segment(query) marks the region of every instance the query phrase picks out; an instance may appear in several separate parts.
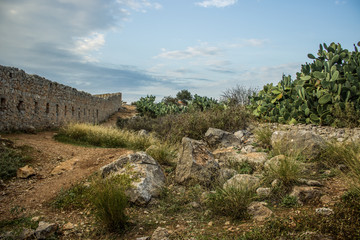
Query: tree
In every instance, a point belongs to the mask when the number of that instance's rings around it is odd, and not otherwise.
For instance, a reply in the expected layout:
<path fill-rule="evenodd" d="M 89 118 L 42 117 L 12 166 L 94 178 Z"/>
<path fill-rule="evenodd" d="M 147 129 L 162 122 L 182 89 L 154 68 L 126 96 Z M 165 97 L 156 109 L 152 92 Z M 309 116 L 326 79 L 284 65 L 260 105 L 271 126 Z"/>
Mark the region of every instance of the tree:
<path fill-rule="evenodd" d="M 176 94 L 176 97 L 177 99 L 185 104 L 187 104 L 189 100 L 190 102 L 192 99 L 192 94 L 187 90 L 182 90 L 180 91 Z"/>

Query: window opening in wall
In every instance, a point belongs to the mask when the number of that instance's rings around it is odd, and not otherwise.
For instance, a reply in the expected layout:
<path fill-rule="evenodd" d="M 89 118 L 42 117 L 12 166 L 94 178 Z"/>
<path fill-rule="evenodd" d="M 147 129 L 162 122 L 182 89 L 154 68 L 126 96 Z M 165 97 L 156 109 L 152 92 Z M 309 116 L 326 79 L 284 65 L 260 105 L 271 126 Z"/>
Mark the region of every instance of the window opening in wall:
<path fill-rule="evenodd" d="M 49 103 L 46 103 L 46 114 L 49 114 L 50 110 L 50 106 Z"/>
<path fill-rule="evenodd" d="M 78 117 L 80 120 L 81 111 L 79 107 L 78 110 Z"/>
<path fill-rule="evenodd" d="M 5 98 L 1 98 L 0 103 L 0 111 L 2 111 L 6 110 L 6 99 Z"/>
<path fill-rule="evenodd" d="M 17 108 L 19 112 L 23 112 L 25 110 L 24 103 L 22 100 L 19 100 L 19 102 L 17 106 Z"/>
<path fill-rule="evenodd" d="M 67 106 L 65 104 L 64 111 L 64 116 L 68 115 L 67 114 Z"/>
<path fill-rule="evenodd" d="M 34 103 L 34 113 L 38 113 L 39 112 L 39 108 L 38 103 L 36 100 Z"/>
<path fill-rule="evenodd" d="M 57 118 L 59 114 L 59 106 L 60 105 L 56 104 L 56 114 Z"/>
<path fill-rule="evenodd" d="M 99 113 L 98 108 L 96 111 L 96 118 L 98 121 Z"/>
<path fill-rule="evenodd" d="M 88 116 L 90 117 L 91 116 L 91 112 L 89 108 L 88 110 Z"/>
<path fill-rule="evenodd" d="M 72 116 L 74 116 L 75 112 L 74 107 L 72 107 Z"/>

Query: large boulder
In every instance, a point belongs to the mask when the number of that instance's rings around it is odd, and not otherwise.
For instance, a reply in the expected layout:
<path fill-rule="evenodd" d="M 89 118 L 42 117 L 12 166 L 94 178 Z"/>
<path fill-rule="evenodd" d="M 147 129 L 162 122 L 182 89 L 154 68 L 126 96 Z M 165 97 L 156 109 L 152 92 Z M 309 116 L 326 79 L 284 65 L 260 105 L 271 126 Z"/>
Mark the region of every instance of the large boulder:
<path fill-rule="evenodd" d="M 244 153 L 246 154 L 240 153 L 236 150 L 230 150 L 230 152 L 227 148 L 226 151 L 222 151 L 218 150 L 214 151 L 214 155 L 219 161 L 219 163 L 224 165 L 228 167 L 231 165 L 238 164 L 246 162 L 253 166 L 257 169 L 262 169 L 264 164 L 267 160 L 268 154 L 264 152 L 258 152 Z"/>
<path fill-rule="evenodd" d="M 208 186 L 212 184 L 216 179 L 218 175 L 220 168 L 218 164 L 214 159 L 213 154 L 209 151 L 204 142 L 195 140 L 185 137 L 182 140 L 182 144 L 179 152 L 179 156 L 178 163 L 176 168 L 176 172 L 175 179 L 177 183 L 184 184 L 191 182 L 195 183 L 199 183 L 203 185 Z"/>
<path fill-rule="evenodd" d="M 151 198 L 159 196 L 162 189 L 165 185 L 166 179 L 164 173 L 161 168 L 159 164 L 150 156 L 143 152 L 137 152 L 139 153 L 130 154 L 126 156 L 121 157 L 117 160 L 101 168 L 101 172 L 103 177 L 114 174 L 129 174 L 132 179 L 136 179 L 132 183 L 132 187 L 126 191 L 127 196 L 129 196 L 130 201 L 136 204 L 140 205 L 144 205 L 148 203 L 151 199 Z"/>
<path fill-rule="evenodd" d="M 214 128 L 209 128 L 205 134 L 205 139 L 208 144 L 212 147 L 222 147 L 239 146 L 241 143 L 241 139 L 237 137 L 233 134 L 229 132 Z"/>
<path fill-rule="evenodd" d="M 322 150 L 325 148 L 326 144 L 325 140 L 320 136 L 310 131 L 304 130 L 292 130 L 290 131 L 276 131 L 272 134 L 271 139 L 271 144 L 273 148 L 277 148 L 283 153 L 294 154 L 298 154 L 300 153 L 308 159 L 313 159 L 319 156 Z"/>

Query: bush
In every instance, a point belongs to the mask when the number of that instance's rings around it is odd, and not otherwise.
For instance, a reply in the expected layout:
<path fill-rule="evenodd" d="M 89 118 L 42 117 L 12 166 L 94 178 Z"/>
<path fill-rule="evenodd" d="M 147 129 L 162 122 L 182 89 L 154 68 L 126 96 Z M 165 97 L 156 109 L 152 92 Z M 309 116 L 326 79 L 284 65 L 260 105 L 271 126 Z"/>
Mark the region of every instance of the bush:
<path fill-rule="evenodd" d="M 210 127 L 222 129 L 226 131 L 234 131 L 246 128 L 250 120 L 250 115 L 244 107 L 238 106 L 225 108 L 222 107 L 214 108 L 204 111 L 190 111 L 185 113 L 168 115 L 154 119 L 146 118 L 138 118 L 130 119 L 124 126 L 125 129 L 136 130 L 144 129 L 148 131 L 152 131 L 156 133 L 159 138 L 165 141 L 172 143 L 180 142 L 182 138 L 186 136 L 195 139 L 201 139 Z"/>
<path fill-rule="evenodd" d="M 164 165 L 171 166 L 175 165 L 175 162 L 173 160 L 176 158 L 177 154 L 177 149 L 172 145 L 165 143 L 157 145 L 153 145 L 146 150 L 146 153 L 152 157 L 160 164 Z"/>
<path fill-rule="evenodd" d="M 225 189 L 218 187 L 214 193 L 210 193 L 207 200 L 207 205 L 210 210 L 214 213 L 220 215 L 229 216 L 235 219 L 245 219 L 249 218 L 249 213 L 248 215 L 247 209 L 250 204 L 253 200 L 255 196 L 255 188 L 250 188 L 243 186 L 245 187 L 230 187 Z"/>
<path fill-rule="evenodd" d="M 89 206 L 89 202 L 88 201 L 91 196 L 91 188 L 86 186 L 82 183 L 79 183 L 74 185 L 67 190 L 61 190 L 52 203 L 52 205 L 56 208 L 65 209 L 63 210 L 80 209 L 84 209 Z"/>
<path fill-rule="evenodd" d="M 335 125 L 340 123 L 341 126 L 355 126 L 359 125 L 360 105 L 360 63 L 358 60 L 360 53 L 354 44 L 355 51 L 351 52 L 342 48 L 340 44 L 331 43 L 328 47 L 324 42 L 320 47 L 316 58 L 313 54 L 308 54 L 309 58 L 314 60 L 313 63 L 301 65 L 301 72 L 297 74 L 296 80 L 292 80 L 290 76 L 283 75 L 282 80 L 275 86 L 272 84 L 265 85 L 258 95 L 253 97 L 251 101 L 251 108 L 256 116 L 273 122 L 288 123 L 308 123 L 324 125 Z M 340 117 L 339 121 L 335 117 Z"/>
<path fill-rule="evenodd" d="M 118 232 L 123 232 L 126 228 L 128 218 L 124 210 L 128 207 L 128 200 L 125 191 L 130 187 L 131 179 L 126 175 L 118 175 L 113 177 L 109 178 L 102 179 L 97 181 L 92 184 L 92 194 L 91 201 L 93 205 L 96 215 L 97 219 L 106 227 L 111 231 Z"/>
<path fill-rule="evenodd" d="M 298 201 L 297 197 L 288 195 L 285 195 L 282 199 L 280 205 L 284 207 L 289 208 L 293 207 L 297 205 Z"/>
<path fill-rule="evenodd" d="M 250 98 L 258 92 L 259 91 L 255 88 L 247 88 L 243 86 L 237 85 L 231 89 L 227 89 L 221 96 L 221 101 L 227 104 L 232 105 L 246 105 L 250 104 Z"/>

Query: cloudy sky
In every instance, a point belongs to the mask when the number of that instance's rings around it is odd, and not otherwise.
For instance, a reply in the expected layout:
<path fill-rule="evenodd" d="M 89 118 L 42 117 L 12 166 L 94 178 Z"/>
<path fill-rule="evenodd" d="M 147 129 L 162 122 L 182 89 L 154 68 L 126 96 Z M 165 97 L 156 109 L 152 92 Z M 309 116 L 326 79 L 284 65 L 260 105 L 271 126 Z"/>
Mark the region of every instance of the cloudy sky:
<path fill-rule="evenodd" d="M 160 101 L 163 96 L 175 95 L 180 89 L 188 89 L 193 93 L 218 98 L 225 90 L 238 84 L 247 87 L 261 87 L 267 83 L 279 81 L 283 73 L 294 75 L 300 68 L 301 64 L 307 62 L 307 53 L 316 53 L 320 43 L 341 43 L 343 47 L 353 50 L 353 44 L 360 41 L 360 0 L 355 0 L 0 0 L 0 65 L 13 66 L 24 70 L 93 94 L 101 93 L 122 92 L 124 100 L 130 102 L 148 94 L 156 95 Z"/>

